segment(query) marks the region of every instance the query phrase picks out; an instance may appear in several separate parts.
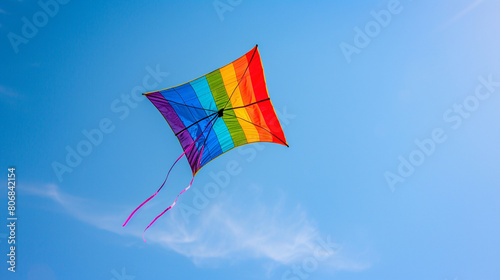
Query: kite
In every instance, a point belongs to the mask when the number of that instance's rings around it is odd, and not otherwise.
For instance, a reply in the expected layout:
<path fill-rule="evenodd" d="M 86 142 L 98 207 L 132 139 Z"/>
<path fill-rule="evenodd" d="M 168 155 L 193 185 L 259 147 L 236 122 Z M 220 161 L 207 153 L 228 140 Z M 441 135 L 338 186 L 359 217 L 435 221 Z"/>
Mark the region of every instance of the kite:
<path fill-rule="evenodd" d="M 144 230 L 143 237 L 146 230 L 161 216 L 175 205 L 179 196 L 190 188 L 197 173 L 202 167 L 219 156 L 237 147 L 247 144 L 259 142 L 270 142 L 288 146 L 282 129 L 268 94 L 260 55 L 257 44 L 252 50 L 231 63 L 194 80 L 177 86 L 143 94 L 148 98 L 164 117 L 177 137 L 184 151 L 171 166 L 163 183 L 156 192 L 133 211 L 123 225 L 125 226 L 138 209 L 158 194 L 165 184 L 172 169 L 182 157 L 186 156 L 193 174 L 190 184 L 178 194 L 173 203 L 152 221 Z"/>

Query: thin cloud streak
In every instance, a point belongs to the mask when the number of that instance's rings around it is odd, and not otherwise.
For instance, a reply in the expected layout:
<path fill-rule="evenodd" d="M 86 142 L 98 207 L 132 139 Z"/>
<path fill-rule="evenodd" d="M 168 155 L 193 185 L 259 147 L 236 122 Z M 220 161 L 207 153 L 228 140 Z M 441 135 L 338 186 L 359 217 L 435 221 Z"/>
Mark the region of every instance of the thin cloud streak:
<path fill-rule="evenodd" d="M 210 260 L 232 260 L 259 259 L 273 262 L 275 267 L 299 263 L 305 258 L 314 254 L 314 249 L 318 247 L 317 239 L 321 237 L 317 228 L 307 217 L 306 212 L 299 206 L 289 212 L 285 211 L 284 201 L 282 197 L 272 208 L 260 203 L 254 202 L 243 209 L 239 209 L 241 204 L 222 199 L 215 201 L 188 224 L 183 218 L 180 211 L 174 211 L 163 217 L 161 222 L 157 222 L 146 234 L 147 243 L 154 243 L 192 259 L 195 264 L 201 265 Z M 125 207 L 119 207 L 101 204 L 64 193 L 55 184 L 48 184 L 40 187 L 26 187 L 22 190 L 28 194 L 51 199 L 63 207 L 65 212 L 79 220 L 101 229 L 121 235 L 133 236 L 141 243 L 144 225 L 137 222 L 132 222 L 125 228 L 120 227 L 128 213 Z M 360 262 L 345 257 L 341 249 L 324 262 L 325 268 L 336 270 L 359 271 L 369 268 L 371 264 L 365 261 Z"/>
<path fill-rule="evenodd" d="M 452 24 L 470 12 L 474 9 L 485 0 L 476 0 L 464 9 L 462 10 L 444 24 L 440 26 L 437 30 L 437 31 L 441 31 L 447 28 Z"/>
<path fill-rule="evenodd" d="M 11 98 L 15 98 L 19 96 L 17 92 L 16 92 L 11 89 L 4 86 L 0 85 L 0 95 L 2 95 Z"/>

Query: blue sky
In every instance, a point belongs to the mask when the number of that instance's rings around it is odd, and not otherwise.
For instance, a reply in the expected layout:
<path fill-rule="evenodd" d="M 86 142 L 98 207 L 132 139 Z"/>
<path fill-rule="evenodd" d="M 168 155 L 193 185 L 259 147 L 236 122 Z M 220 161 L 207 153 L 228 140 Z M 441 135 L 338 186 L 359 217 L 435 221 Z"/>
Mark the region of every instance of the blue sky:
<path fill-rule="evenodd" d="M 421 1 L 210 1 L 107 1 L 98 5 L 85 1 L 7 1 L 0 3 L 0 46 L 1 166 L 7 186 L 7 167 L 16 167 L 17 192 L 16 273 L 7 271 L 7 227 L 0 227 L 1 279 L 159 279 L 163 277 L 201 279 L 500 279 L 500 218 L 500 164 L 500 111 L 500 42 L 498 38 L 500 2 L 489 0 Z M 254 144 L 235 149 L 204 167 L 197 175 L 192 188 L 181 197 L 177 205 L 148 230 L 144 244 L 141 232 L 191 180 L 188 162 L 183 158 L 173 171 L 166 187 L 123 228 L 122 223 L 134 208 L 155 191 L 182 150 L 167 123 L 150 102 L 134 93 L 161 89 L 183 83 L 225 65 L 259 44 L 269 92 L 291 148 L 270 144 Z M 7 191 L 5 187 L 0 204 L 7 225 Z M 78 158 L 71 154 L 79 149 L 85 154 Z M 91 145 L 85 134 L 95 135 Z"/>

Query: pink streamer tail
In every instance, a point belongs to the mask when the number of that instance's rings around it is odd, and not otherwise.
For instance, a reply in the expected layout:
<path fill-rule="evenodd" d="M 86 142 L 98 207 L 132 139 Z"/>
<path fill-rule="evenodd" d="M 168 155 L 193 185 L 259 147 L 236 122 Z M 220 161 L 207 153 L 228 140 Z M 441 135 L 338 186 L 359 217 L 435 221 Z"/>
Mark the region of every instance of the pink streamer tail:
<path fill-rule="evenodd" d="M 180 195 L 181 195 L 190 188 L 193 182 L 194 178 L 194 175 L 189 185 L 183 190 L 178 194 L 173 203 L 160 214 L 147 226 L 143 233 L 143 238 L 144 242 L 146 242 L 145 238 L 145 234 L 146 230 L 154 224 L 158 218 L 159 218 L 165 213 L 169 210 L 174 207 Z"/>
<path fill-rule="evenodd" d="M 189 151 L 194 147 L 194 145 L 204 133 L 210 125 L 211 123 L 215 118 L 211 120 L 210 121 L 208 125 L 207 125 L 201 134 L 197 137 L 195 141 L 188 146 L 185 151 L 181 154 L 171 167 L 168 172 L 166 177 L 164 181 L 160 187 L 155 193 L 136 208 L 130 215 L 122 226 L 125 227 L 126 225 L 132 217 L 141 207 L 158 194 L 158 192 L 162 189 L 166 182 L 168 178 L 171 171 L 178 161 Z M 199 161 L 198 159 L 198 166 L 200 161 L 203 154 L 203 150 L 204 148 L 203 146 L 200 153 Z M 164 211 L 165 213 L 168 209 Z"/>
<path fill-rule="evenodd" d="M 123 227 L 126 226 L 126 225 L 135 213 L 145 204 L 154 197 L 155 197 L 165 184 L 168 178 L 171 171 L 178 161 L 179 161 L 189 148 L 185 150 L 174 163 L 169 170 L 166 177 L 164 181 L 158 190 L 150 197 L 137 207 L 130 215 L 123 225 Z"/>

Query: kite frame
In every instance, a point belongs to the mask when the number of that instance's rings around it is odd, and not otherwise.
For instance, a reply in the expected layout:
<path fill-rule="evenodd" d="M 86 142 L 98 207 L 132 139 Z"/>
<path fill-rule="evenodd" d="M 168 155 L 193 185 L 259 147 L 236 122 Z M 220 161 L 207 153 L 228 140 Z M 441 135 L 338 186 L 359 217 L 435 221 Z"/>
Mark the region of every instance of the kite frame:
<path fill-rule="evenodd" d="M 234 93 L 242 80 L 247 73 L 249 67 L 258 49 L 258 44 L 255 44 L 254 50 L 246 68 L 243 75 L 241 76 L 223 108 L 221 110 L 217 111 L 210 109 L 202 108 L 180 103 L 178 102 L 165 99 L 166 101 L 178 104 L 179 105 L 196 109 L 208 111 L 213 112 L 212 114 L 208 115 L 201 119 L 191 124 L 187 127 L 175 134 L 176 137 L 182 149 L 182 144 L 177 136 L 180 133 L 186 130 L 190 127 L 212 116 L 220 111 L 228 111 L 232 110 L 245 108 L 259 103 L 269 101 L 274 112 L 276 114 L 272 102 L 269 97 L 265 99 L 253 102 L 245 105 L 227 109 L 226 108 L 230 101 Z M 180 86 L 188 84 L 220 69 L 233 63 L 234 59 L 233 61 L 208 73 L 203 75 L 184 83 L 174 86 L 159 90 L 142 93 L 146 96 L 149 94 L 176 88 Z M 262 142 L 265 143 L 275 143 L 277 142 L 262 140 L 253 142 L 249 142 L 245 144 L 233 147 L 224 152 L 207 162 L 201 167 L 193 173 L 194 177 L 202 168 L 202 167 L 226 153 L 235 148 L 254 143 Z M 247 122 L 261 129 L 270 134 L 277 139 L 284 145 L 289 148 L 289 146 L 287 142 L 261 126 L 245 119 L 238 117 L 235 115 L 228 115 Z M 207 137 L 215 124 L 220 117 L 221 116 L 217 116 L 211 123 L 211 127 L 209 133 L 207 133 Z M 264 84 L 266 88 L 266 92 L 268 92 L 267 85 L 265 81 L 265 76 L 264 69 L 262 69 L 264 80 Z M 164 115 L 162 114 L 165 120 L 173 131 L 172 127 Z M 262 64 L 262 58 L 260 58 L 261 66 Z M 202 147 L 205 145 L 203 143 Z M 219 86 L 221 87 L 225 85 Z"/>

